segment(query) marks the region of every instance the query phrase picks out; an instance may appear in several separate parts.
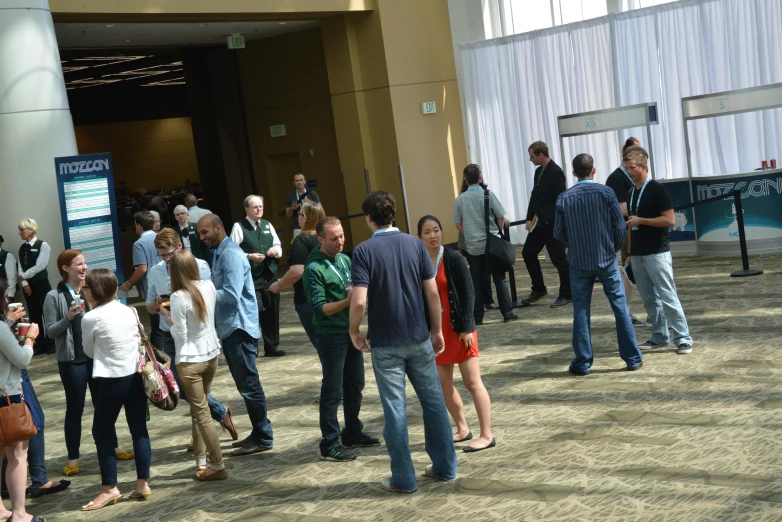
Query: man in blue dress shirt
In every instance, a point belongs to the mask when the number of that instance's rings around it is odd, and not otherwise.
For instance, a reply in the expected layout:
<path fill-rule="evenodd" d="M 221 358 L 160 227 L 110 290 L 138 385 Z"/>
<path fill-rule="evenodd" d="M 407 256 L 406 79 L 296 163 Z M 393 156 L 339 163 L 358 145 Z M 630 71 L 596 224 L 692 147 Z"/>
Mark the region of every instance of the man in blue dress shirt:
<path fill-rule="evenodd" d="M 587 154 L 580 154 L 573 159 L 573 173 L 579 180 L 576 185 L 559 196 L 555 206 L 554 236 L 568 245 L 567 257 L 571 284 L 574 316 L 572 341 L 575 357 L 569 368 L 570 373 L 581 376 L 589 375 L 593 359 L 593 350 L 591 340 L 590 313 L 592 293 L 595 277 L 599 279 L 615 315 L 620 355 L 627 365 L 627 371 L 639 370 L 642 365 L 642 353 L 638 347 L 627 304 L 616 255 L 626 235 L 625 222 L 617 199 L 612 189 L 593 181 L 595 171 L 593 158 Z"/>
<path fill-rule="evenodd" d="M 266 399 L 256 366 L 257 344 L 261 334 L 257 324 L 258 308 L 250 266 L 245 253 L 227 236 L 222 220 L 216 214 L 208 214 L 200 218 L 197 226 L 200 237 L 211 249 L 216 249 L 213 257 L 212 280 L 216 289 L 215 323 L 218 336 L 222 342 L 223 353 L 238 390 L 244 400 L 253 428 L 249 437 L 232 445 L 237 448 L 232 452 L 233 456 L 247 455 L 272 449 L 273 445 L 272 425 L 267 416 Z"/>

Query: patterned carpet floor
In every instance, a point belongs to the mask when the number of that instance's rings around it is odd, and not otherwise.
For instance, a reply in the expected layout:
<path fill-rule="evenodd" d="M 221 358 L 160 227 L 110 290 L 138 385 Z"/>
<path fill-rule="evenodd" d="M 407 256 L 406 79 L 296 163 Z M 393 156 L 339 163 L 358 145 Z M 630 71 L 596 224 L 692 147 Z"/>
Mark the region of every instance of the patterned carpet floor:
<path fill-rule="evenodd" d="M 408 385 L 410 444 L 419 477 L 419 491 L 409 496 L 385 493 L 379 480 L 391 474 L 385 447 L 358 450 L 360 458 L 347 464 L 319 461 L 318 395 L 320 376 L 318 358 L 299 324 L 289 291 L 282 296 L 282 344 L 288 356 L 257 361 L 275 433 L 274 451 L 226 460 L 230 478 L 224 482 L 200 483 L 193 480 L 193 461 L 185 449 L 191 436 L 188 409 L 184 402 L 173 412 L 153 411 L 149 426 L 153 448 L 151 494 L 147 503 L 123 499 L 116 505 L 89 514 L 77 511 L 99 491 L 100 476 L 91 435 L 92 406 L 85 408 L 81 470 L 68 491 L 28 502 L 30 513 L 45 515 L 49 521 L 324 521 L 328 520 L 367 521 L 545 520 L 550 521 L 779 521 L 782 515 L 782 356 L 777 352 L 782 335 L 782 255 L 752 256 L 751 265 L 766 270 L 763 276 L 738 279 L 728 275 L 741 264 L 735 258 L 675 258 L 675 278 L 695 343 L 692 355 L 677 355 L 673 346 L 648 352 L 640 372 L 626 372 L 617 352 L 613 316 L 600 286 L 595 287 L 592 321 L 596 360 L 590 377 L 569 376 L 572 308 L 549 308 L 552 298 L 518 311 L 521 320 L 504 325 L 498 312 L 488 313 L 479 334 L 483 378 L 492 400 L 493 430 L 499 445 L 493 449 L 470 455 L 459 452 L 458 481 L 443 484 L 422 476 L 427 463 L 420 406 Z M 46 414 L 47 465 L 51 479 L 59 480 L 66 458 L 62 427 L 65 403 L 54 357 L 36 357 L 29 371 Z M 248 418 L 223 359 L 212 394 L 231 405 L 241 437 L 247 436 Z M 367 432 L 381 436 L 384 418 L 368 356 L 362 418 Z M 120 462 L 120 490 L 128 496 L 136 476 L 132 462 Z M 479 432 L 471 399 L 457 378 L 472 431 Z M 520 259 L 516 271 L 520 297 L 527 292 L 528 278 Z M 122 415 L 117 425 L 121 446 L 132 447 Z M 543 265 L 552 292 L 558 284 L 552 265 Z M 632 298 L 633 313 L 644 316 L 638 295 Z M 650 330 L 638 328 L 639 343 L 645 341 Z M 230 448 L 228 436 L 221 434 L 226 454 Z"/>

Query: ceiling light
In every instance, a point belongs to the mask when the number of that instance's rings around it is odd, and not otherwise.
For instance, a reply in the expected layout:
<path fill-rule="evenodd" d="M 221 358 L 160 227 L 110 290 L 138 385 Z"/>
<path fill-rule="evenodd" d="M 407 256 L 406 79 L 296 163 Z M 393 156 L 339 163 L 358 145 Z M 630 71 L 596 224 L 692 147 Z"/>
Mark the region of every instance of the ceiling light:
<path fill-rule="evenodd" d="M 196 25 L 198 26 L 196 27 L 204 27 L 210 25 L 206 23 L 201 23 Z"/>
<path fill-rule="evenodd" d="M 103 27 L 107 28 L 112 28 L 116 26 L 115 24 L 108 24 Z"/>
<path fill-rule="evenodd" d="M 132 39 L 127 39 L 126 38 L 125 43 L 129 43 L 132 42 Z"/>
<path fill-rule="evenodd" d="M 279 25 L 285 25 L 288 23 L 286 22 L 279 22 Z"/>

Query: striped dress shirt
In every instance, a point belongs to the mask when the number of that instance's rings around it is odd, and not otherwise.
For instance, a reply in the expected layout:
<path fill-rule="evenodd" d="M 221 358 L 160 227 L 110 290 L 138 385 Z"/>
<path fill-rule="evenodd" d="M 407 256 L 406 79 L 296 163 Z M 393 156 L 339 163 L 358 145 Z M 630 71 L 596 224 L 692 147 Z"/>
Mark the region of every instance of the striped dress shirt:
<path fill-rule="evenodd" d="M 616 253 L 620 248 L 626 235 L 626 226 L 614 191 L 604 185 L 592 182 L 582 181 L 559 196 L 556 202 L 555 213 L 554 236 L 568 244 L 567 262 L 575 268 L 584 271 L 594 271 L 606 268 L 616 261 Z"/>

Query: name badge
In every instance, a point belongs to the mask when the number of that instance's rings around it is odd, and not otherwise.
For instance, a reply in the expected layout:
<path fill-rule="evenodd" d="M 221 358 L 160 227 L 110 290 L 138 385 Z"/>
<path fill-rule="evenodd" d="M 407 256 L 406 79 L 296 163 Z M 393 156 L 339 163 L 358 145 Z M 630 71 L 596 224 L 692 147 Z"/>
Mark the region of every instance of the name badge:
<path fill-rule="evenodd" d="M 31 252 L 38 252 L 38 249 L 31 249 Z"/>

